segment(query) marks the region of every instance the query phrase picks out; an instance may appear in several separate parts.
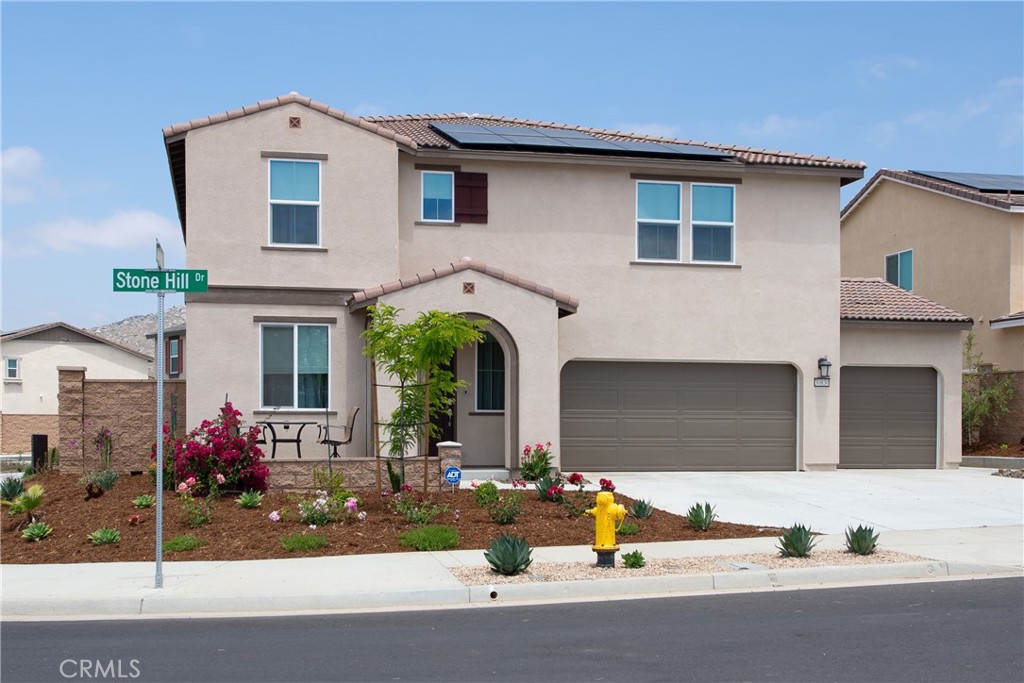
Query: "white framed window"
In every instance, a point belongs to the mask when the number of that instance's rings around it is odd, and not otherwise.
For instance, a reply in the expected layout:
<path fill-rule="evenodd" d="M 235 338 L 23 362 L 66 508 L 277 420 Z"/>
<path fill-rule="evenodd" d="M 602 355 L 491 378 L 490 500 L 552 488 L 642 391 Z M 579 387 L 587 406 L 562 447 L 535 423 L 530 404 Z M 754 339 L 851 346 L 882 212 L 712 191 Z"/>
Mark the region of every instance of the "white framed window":
<path fill-rule="evenodd" d="M 287 159 L 270 159 L 269 166 L 270 245 L 318 246 L 320 242 L 320 213 L 321 177 L 319 161 L 303 161 Z"/>
<path fill-rule="evenodd" d="M 5 381 L 21 381 L 21 359 L 13 357 L 4 357 L 4 373 L 3 377 Z"/>
<path fill-rule="evenodd" d="M 675 182 L 647 181 L 636 181 L 636 219 L 637 231 L 636 254 L 637 260 L 643 260 L 677 262 L 681 260 L 680 247 L 681 204 L 682 190 L 681 183 Z"/>
<path fill-rule="evenodd" d="M 265 409 L 280 408 L 303 409 L 324 409 L 328 407 L 329 367 L 330 352 L 328 326 L 322 325 L 263 323 L 260 328 L 261 407 Z"/>
<path fill-rule="evenodd" d="M 690 198 L 691 246 L 691 261 L 699 263 L 735 263 L 735 187 L 731 185 L 703 184 L 691 184 Z"/>
<path fill-rule="evenodd" d="M 483 340 L 476 345 L 476 401 L 475 410 L 482 412 L 500 412 L 505 410 L 505 359 L 503 349 L 494 337 L 485 331 Z"/>
<path fill-rule="evenodd" d="M 168 344 L 168 376 L 175 377 L 180 375 L 181 367 L 181 363 L 180 336 L 169 337 Z"/>
<path fill-rule="evenodd" d="M 913 249 L 891 254 L 885 255 L 885 279 L 889 282 L 908 291 L 913 291 Z"/>
<path fill-rule="evenodd" d="M 454 192 L 455 176 L 454 172 L 438 171 L 421 171 L 421 220 L 425 222 L 454 222 Z"/>

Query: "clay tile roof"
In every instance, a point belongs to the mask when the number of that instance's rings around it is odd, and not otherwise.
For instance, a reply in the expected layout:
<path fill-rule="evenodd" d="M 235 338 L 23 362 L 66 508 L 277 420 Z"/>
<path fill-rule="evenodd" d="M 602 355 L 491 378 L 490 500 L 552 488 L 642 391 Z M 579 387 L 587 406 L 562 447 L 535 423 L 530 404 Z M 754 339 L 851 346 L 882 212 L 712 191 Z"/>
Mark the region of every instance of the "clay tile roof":
<path fill-rule="evenodd" d="M 994 323 L 1000 323 L 1020 321 L 1024 321 L 1024 310 L 1016 313 L 1005 315 L 994 319 L 990 321 L 990 325 Z"/>
<path fill-rule="evenodd" d="M 932 322 L 965 324 L 969 326 L 973 321 L 968 317 L 896 286 L 880 278 L 842 278 L 840 285 L 840 318 L 844 321 Z"/>
<path fill-rule="evenodd" d="M 577 298 L 551 288 L 543 286 L 492 266 L 482 261 L 467 257 L 459 261 L 447 264 L 422 275 L 416 275 L 362 290 L 354 293 L 347 303 L 354 310 L 361 309 L 383 295 L 418 285 L 428 281 L 465 271 L 472 270 L 511 284 L 555 301 L 559 308 L 567 314 L 576 312 L 579 302 Z"/>
<path fill-rule="evenodd" d="M 934 191 L 953 197 L 986 205 L 1005 210 L 1024 207 L 1024 194 L 1016 193 L 986 192 L 967 186 L 916 173 L 912 171 L 881 169 L 864 185 L 854 197 L 841 211 L 841 217 L 844 217 L 858 205 L 862 199 L 870 193 L 878 183 L 885 179 L 896 181 Z"/>

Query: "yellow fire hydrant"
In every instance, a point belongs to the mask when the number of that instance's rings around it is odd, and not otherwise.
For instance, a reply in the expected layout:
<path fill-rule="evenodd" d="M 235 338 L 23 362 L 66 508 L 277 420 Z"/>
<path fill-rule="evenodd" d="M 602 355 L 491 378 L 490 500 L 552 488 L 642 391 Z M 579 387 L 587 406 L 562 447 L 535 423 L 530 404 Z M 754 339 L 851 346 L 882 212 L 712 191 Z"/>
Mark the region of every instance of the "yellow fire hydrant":
<path fill-rule="evenodd" d="M 614 503 L 614 495 L 609 491 L 602 491 L 597 494 L 595 507 L 585 511 L 595 518 L 595 542 L 592 548 L 598 555 L 597 567 L 615 567 L 615 552 L 619 550 L 615 537 L 616 523 L 621 523 L 627 514 L 624 505 Z"/>

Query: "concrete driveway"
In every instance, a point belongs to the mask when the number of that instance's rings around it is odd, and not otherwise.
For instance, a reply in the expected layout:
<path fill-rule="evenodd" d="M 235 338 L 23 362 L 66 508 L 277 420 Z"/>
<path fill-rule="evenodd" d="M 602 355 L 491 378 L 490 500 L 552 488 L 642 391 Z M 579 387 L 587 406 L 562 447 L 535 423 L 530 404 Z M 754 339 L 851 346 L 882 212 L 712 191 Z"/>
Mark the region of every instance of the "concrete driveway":
<path fill-rule="evenodd" d="M 988 469 L 966 468 L 958 470 L 841 470 L 826 472 L 684 473 L 623 472 L 610 474 L 597 472 L 584 473 L 592 482 L 604 477 L 612 479 L 618 490 L 631 497 L 649 499 L 658 507 L 683 516 L 693 503 L 707 501 L 714 505 L 721 521 L 772 526 L 789 526 L 800 522 L 822 533 L 843 533 L 847 526 L 869 525 L 878 530 L 915 530 L 1017 525 L 1024 524 L 1024 480 L 995 476 Z"/>

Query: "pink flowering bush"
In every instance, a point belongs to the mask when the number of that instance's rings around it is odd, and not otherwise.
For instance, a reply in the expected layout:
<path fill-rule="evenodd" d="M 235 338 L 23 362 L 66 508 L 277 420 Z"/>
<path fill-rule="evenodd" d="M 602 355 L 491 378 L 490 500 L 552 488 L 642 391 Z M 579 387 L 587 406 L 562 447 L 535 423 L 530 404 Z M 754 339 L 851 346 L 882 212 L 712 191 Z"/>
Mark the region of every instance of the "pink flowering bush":
<path fill-rule="evenodd" d="M 550 450 L 551 442 L 545 444 L 537 443 L 533 445 L 527 444 L 523 448 L 520 460 L 520 468 L 523 479 L 535 481 L 548 476 L 551 472 L 553 458 Z"/>
<path fill-rule="evenodd" d="M 187 487 L 195 493 L 202 494 L 217 490 L 222 487 L 263 492 L 267 490 L 268 469 L 261 461 L 265 455 L 255 442 L 260 438 L 260 429 L 256 426 L 244 428 L 241 418 L 242 414 L 228 402 L 220 410 L 220 415 L 212 421 L 206 419 L 182 441 L 173 440 L 165 424 L 164 431 L 165 448 L 164 453 L 166 466 L 174 482 L 184 482 L 192 478 L 195 482 Z M 155 445 L 152 454 L 155 459 Z"/>

